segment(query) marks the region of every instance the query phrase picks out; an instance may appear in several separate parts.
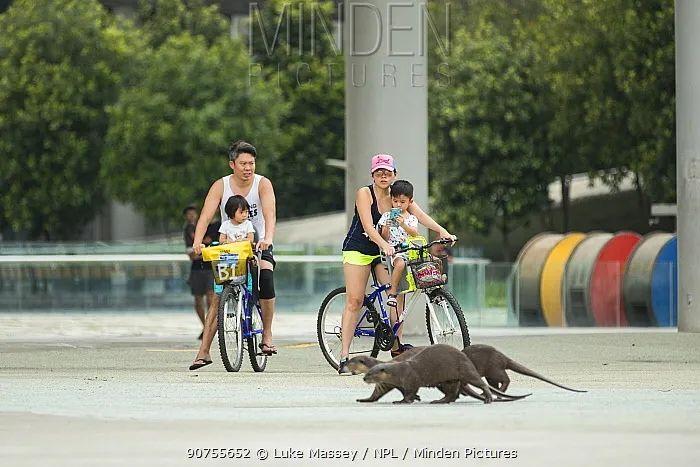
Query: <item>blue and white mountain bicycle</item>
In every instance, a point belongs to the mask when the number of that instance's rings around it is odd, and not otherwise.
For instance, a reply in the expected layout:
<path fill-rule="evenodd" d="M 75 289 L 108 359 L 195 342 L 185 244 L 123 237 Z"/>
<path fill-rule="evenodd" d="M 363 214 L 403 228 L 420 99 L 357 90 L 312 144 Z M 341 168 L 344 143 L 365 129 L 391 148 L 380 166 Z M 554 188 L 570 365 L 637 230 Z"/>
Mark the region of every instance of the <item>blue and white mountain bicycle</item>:
<path fill-rule="evenodd" d="M 350 348 L 350 357 L 363 354 L 377 357 L 380 351 L 387 351 L 391 350 L 409 310 L 416 304 L 421 302 L 425 302 L 425 318 L 428 338 L 431 345 L 438 343 L 451 345 L 461 350 L 470 344 L 469 331 L 461 307 L 453 295 L 444 286 L 447 280 L 442 264 L 438 259 L 429 254 L 428 249 L 435 244 L 450 244 L 454 241 L 450 239 L 440 239 L 427 244 L 423 241 L 413 242 L 402 248 L 396 248 L 396 253 L 409 252 L 407 268 L 407 289 L 401 293 L 406 294 L 404 309 L 392 325 L 383 294 L 390 288 L 390 284 L 380 284 L 373 269 L 372 274 L 371 292 L 365 296 Z M 338 369 L 342 342 L 341 333 L 342 314 L 346 300 L 346 287 L 339 287 L 328 294 L 323 301 L 318 312 L 317 325 L 317 336 L 322 353 L 330 365 Z M 391 274 L 391 261 L 385 262 Z"/>
<path fill-rule="evenodd" d="M 244 350 L 247 351 L 252 368 L 257 372 L 265 371 L 268 357 L 260 351 L 262 339 L 262 313 L 258 296 L 259 272 L 259 255 L 253 255 L 251 243 L 247 241 L 212 246 L 202 249 L 203 260 L 212 262 L 216 284 L 224 285 L 219 302 L 217 321 L 218 342 L 222 361 L 227 371 L 236 373 L 241 368 Z"/>

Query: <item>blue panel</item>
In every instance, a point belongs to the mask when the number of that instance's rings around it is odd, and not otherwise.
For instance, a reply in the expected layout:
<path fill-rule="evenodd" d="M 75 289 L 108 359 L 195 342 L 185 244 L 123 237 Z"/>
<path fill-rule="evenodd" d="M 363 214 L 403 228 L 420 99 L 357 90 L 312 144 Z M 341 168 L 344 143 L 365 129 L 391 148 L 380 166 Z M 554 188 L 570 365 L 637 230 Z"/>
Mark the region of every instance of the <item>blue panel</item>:
<path fill-rule="evenodd" d="M 677 293 L 678 283 L 677 250 L 677 237 L 673 236 L 661 249 L 656 259 L 652 274 L 651 294 L 652 302 L 652 309 L 657 325 L 662 327 L 677 326 Z"/>

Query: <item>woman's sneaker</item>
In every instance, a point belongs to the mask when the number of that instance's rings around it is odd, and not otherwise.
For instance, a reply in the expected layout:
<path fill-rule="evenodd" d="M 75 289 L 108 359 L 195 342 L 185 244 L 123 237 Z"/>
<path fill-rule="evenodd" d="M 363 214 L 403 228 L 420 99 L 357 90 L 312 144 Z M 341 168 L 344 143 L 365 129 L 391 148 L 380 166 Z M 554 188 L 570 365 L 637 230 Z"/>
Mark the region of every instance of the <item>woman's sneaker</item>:
<path fill-rule="evenodd" d="M 349 359 L 348 357 L 345 358 L 340 360 L 339 364 L 338 373 L 340 375 L 346 374 L 350 374 L 352 373 L 350 369 L 347 366 Z"/>

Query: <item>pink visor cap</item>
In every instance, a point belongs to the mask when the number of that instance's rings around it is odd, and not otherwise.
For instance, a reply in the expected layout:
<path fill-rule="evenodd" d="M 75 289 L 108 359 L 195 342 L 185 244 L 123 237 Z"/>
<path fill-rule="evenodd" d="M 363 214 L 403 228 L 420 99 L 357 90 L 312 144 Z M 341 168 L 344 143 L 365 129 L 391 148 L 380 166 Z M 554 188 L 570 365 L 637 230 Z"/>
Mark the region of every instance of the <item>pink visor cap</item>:
<path fill-rule="evenodd" d="M 378 154 L 372 157 L 371 166 L 371 173 L 373 173 L 377 170 L 382 169 L 390 170 L 391 171 L 395 171 L 395 166 L 394 159 L 391 155 L 385 154 Z"/>

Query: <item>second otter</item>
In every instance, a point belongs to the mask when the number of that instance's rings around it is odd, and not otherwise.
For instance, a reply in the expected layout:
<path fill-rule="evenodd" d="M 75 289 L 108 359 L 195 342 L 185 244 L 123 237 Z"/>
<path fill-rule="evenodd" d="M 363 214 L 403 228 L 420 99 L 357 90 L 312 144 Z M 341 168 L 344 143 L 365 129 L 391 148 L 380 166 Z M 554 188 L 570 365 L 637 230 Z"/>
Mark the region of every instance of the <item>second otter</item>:
<path fill-rule="evenodd" d="M 460 351 L 450 346 L 442 344 L 437 344 L 424 349 L 405 361 L 379 364 L 370 369 L 364 377 L 364 381 L 368 383 L 385 384 L 400 390 L 405 397 L 397 403 L 413 403 L 420 387 L 439 387 L 446 395 L 442 398 L 432 403 L 449 403 L 455 401 L 463 388 L 470 384 L 483 390 L 484 403 L 490 403 L 494 400 L 488 385 L 482 380 L 471 361 Z"/>

